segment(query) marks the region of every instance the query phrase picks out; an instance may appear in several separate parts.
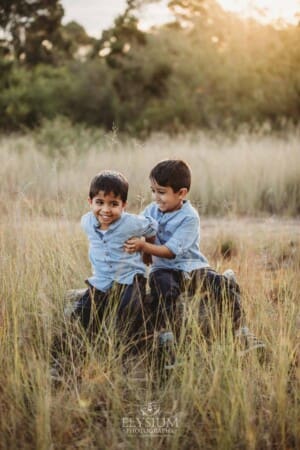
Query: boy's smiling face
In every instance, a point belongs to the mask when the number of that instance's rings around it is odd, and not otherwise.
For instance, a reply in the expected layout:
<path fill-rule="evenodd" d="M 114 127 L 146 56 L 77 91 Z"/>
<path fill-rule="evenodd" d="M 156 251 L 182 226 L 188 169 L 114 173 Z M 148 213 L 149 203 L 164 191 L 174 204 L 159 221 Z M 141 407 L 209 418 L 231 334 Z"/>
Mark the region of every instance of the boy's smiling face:
<path fill-rule="evenodd" d="M 153 179 L 150 180 L 152 193 L 154 199 L 158 206 L 160 211 L 165 212 L 171 212 L 177 210 L 181 208 L 188 191 L 187 188 L 181 188 L 178 192 L 174 192 L 172 187 L 168 186 L 161 186 Z"/>
<path fill-rule="evenodd" d="M 120 197 L 111 192 L 109 194 L 105 194 L 104 191 L 99 191 L 97 195 L 92 198 L 93 199 L 89 198 L 88 201 L 90 205 L 92 211 L 95 216 L 100 224 L 100 229 L 104 230 L 108 229 L 111 224 L 116 221 L 120 218 L 126 206 L 126 202 L 122 201 Z"/>

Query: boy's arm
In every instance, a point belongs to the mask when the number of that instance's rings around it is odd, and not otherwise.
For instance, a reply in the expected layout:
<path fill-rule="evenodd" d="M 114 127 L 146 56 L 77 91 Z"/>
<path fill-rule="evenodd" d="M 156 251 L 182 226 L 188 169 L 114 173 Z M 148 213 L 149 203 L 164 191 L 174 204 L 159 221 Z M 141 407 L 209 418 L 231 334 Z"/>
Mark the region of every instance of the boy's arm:
<path fill-rule="evenodd" d="M 148 253 L 144 253 L 143 251 L 142 256 L 143 263 L 147 265 L 148 266 L 152 264 L 152 255 Z M 155 241 L 155 236 L 151 236 L 153 237 L 146 237 L 146 242 L 154 243 Z"/>
<path fill-rule="evenodd" d="M 158 245 L 146 242 L 143 239 L 135 237 L 128 240 L 125 244 L 124 250 L 131 254 L 136 251 L 140 251 L 155 256 L 168 259 L 172 259 L 188 250 L 194 242 L 197 235 L 199 236 L 199 216 L 186 216 L 178 226 L 172 235 L 164 245 Z"/>
<path fill-rule="evenodd" d="M 133 237 L 125 242 L 124 246 L 124 250 L 128 253 L 134 253 L 138 251 L 142 252 L 146 254 L 168 259 L 172 259 L 176 256 L 174 254 L 169 248 L 164 245 L 157 245 L 153 243 L 147 241 L 143 238 Z"/>

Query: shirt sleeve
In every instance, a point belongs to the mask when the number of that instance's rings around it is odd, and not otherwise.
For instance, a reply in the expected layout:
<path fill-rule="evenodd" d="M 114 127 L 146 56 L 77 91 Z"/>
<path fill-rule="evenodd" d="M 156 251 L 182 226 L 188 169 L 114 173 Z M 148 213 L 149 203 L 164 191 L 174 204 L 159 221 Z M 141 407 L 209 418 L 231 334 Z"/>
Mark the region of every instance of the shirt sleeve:
<path fill-rule="evenodd" d="M 200 223 L 199 218 L 190 216 L 184 218 L 182 222 L 178 225 L 177 229 L 173 232 L 171 238 L 163 244 L 175 255 L 179 256 L 191 247 L 195 242 L 195 238 L 199 235 L 199 231 Z"/>
<path fill-rule="evenodd" d="M 153 203 L 150 203 L 144 210 L 140 212 L 140 215 L 146 217 L 153 217 Z"/>
<path fill-rule="evenodd" d="M 89 218 L 88 213 L 86 214 L 81 217 L 81 223 L 80 221 L 81 228 L 85 231 L 83 232 L 88 233 L 89 225 Z"/>
<path fill-rule="evenodd" d="M 94 228 L 98 226 L 99 225 L 97 220 L 93 214 L 92 212 L 88 212 L 81 217 L 81 223 L 80 221 L 81 227 L 86 234 L 88 234 L 94 231 Z"/>
<path fill-rule="evenodd" d="M 137 216 L 137 218 L 139 225 L 138 235 L 142 236 L 151 237 L 155 236 L 157 231 L 158 225 L 155 219 L 147 215 L 147 217 L 141 214 Z"/>

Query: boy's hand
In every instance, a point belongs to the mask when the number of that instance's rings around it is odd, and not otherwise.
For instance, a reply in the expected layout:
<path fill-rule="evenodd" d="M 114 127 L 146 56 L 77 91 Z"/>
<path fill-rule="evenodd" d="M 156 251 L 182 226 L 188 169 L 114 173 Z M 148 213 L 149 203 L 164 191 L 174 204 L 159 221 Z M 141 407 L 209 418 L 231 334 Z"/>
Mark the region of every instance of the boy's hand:
<path fill-rule="evenodd" d="M 124 250 L 128 253 L 134 253 L 140 251 L 142 251 L 145 243 L 145 237 L 139 237 L 141 238 L 135 237 L 131 238 L 125 242 L 124 246 Z"/>

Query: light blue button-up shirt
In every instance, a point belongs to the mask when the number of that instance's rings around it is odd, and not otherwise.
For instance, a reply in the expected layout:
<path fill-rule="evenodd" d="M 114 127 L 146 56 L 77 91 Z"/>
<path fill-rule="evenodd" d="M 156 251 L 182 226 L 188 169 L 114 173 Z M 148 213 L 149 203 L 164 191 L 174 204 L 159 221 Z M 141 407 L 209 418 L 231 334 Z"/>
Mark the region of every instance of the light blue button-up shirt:
<path fill-rule="evenodd" d="M 89 242 L 89 257 L 92 267 L 92 275 L 88 280 L 91 285 L 101 291 L 105 292 L 112 286 L 115 281 L 122 284 L 131 284 L 136 273 L 145 275 L 146 267 L 142 261 L 140 252 L 129 254 L 124 251 L 124 245 L 125 241 L 132 237 L 151 237 L 155 235 L 157 228 L 157 223 L 153 218 L 141 215 L 138 216 L 124 212 L 118 220 L 112 223 L 106 231 L 100 230 L 98 221 L 92 212 L 89 212 L 81 218 L 81 226 L 87 235 Z"/>
<path fill-rule="evenodd" d="M 161 212 L 155 202 L 151 204 L 141 213 L 146 216 L 150 216 L 156 220 L 158 224 L 158 228 L 154 244 L 166 246 L 176 256 L 172 259 L 168 259 L 152 256 L 153 263 L 151 269 L 151 273 L 160 269 L 171 269 L 180 270 L 188 273 L 194 270 L 201 268 L 209 267 L 208 261 L 200 251 L 199 247 L 200 237 L 200 219 L 198 213 L 192 206 L 190 202 L 186 200 L 180 209 L 170 212 Z"/>

